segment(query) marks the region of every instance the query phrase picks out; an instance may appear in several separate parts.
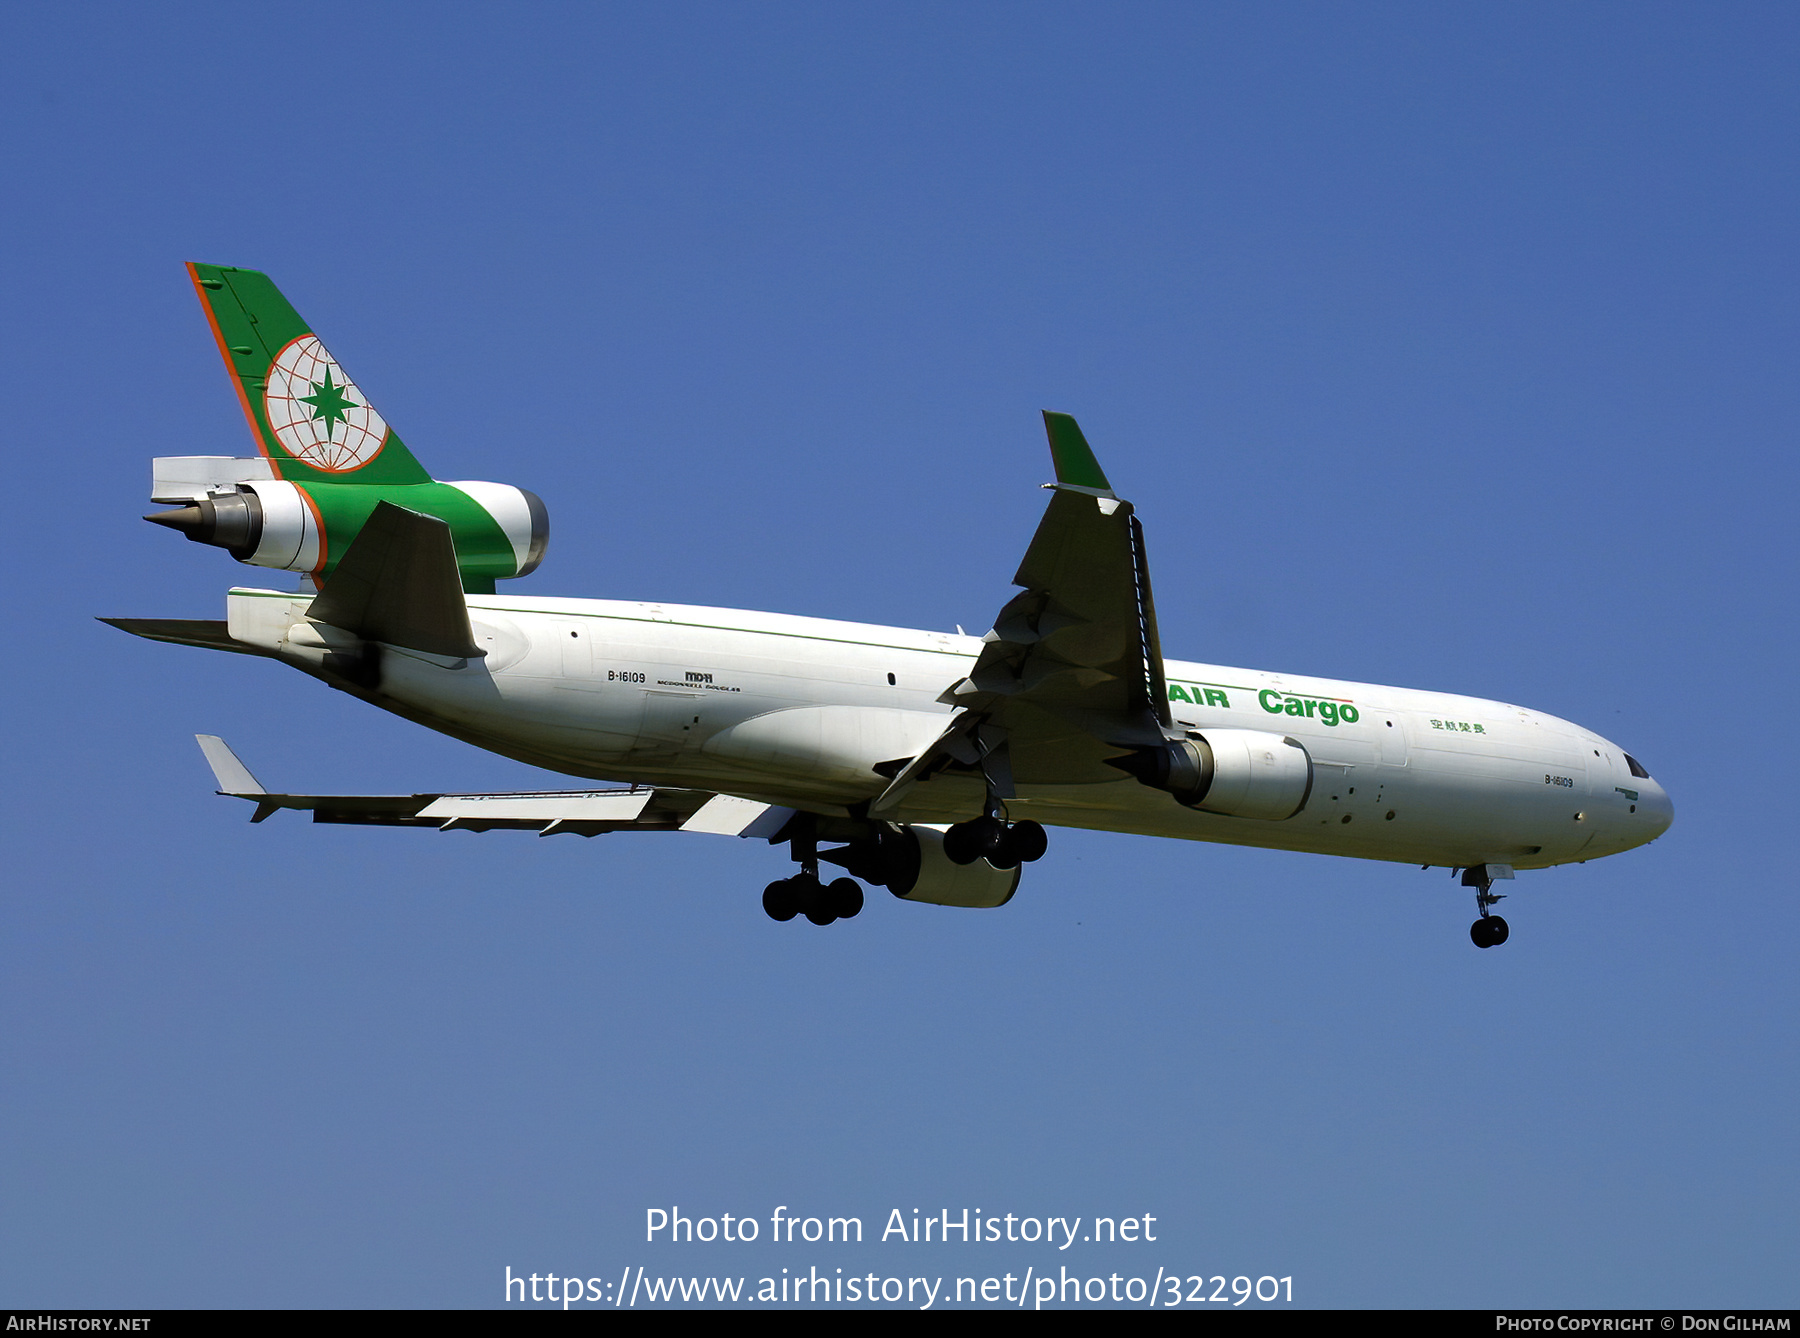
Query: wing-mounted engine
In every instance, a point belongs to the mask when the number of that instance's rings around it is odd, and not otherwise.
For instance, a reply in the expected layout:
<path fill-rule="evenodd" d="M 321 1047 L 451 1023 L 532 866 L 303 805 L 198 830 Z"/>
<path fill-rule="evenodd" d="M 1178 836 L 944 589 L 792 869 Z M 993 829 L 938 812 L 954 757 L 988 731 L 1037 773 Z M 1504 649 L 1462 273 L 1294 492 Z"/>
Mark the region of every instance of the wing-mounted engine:
<path fill-rule="evenodd" d="M 820 858 L 844 866 L 853 876 L 878 886 L 886 886 L 896 897 L 916 902 L 970 908 L 994 908 L 1008 903 L 1021 881 L 1021 866 L 999 870 L 982 858 L 965 865 L 953 862 L 943 850 L 944 834 L 940 828 L 913 825 L 883 826 L 875 838 L 858 841 L 836 851 L 820 852 Z"/>
<path fill-rule="evenodd" d="M 1167 741 L 1162 748 L 1142 747 L 1110 764 L 1135 776 L 1144 784 L 1168 792 L 1186 807 L 1233 817 L 1277 821 L 1291 817 L 1304 807 L 1312 786 L 1313 766 L 1307 750 L 1294 738 L 1262 731 L 1231 729 L 1190 730 L 1185 738 Z"/>

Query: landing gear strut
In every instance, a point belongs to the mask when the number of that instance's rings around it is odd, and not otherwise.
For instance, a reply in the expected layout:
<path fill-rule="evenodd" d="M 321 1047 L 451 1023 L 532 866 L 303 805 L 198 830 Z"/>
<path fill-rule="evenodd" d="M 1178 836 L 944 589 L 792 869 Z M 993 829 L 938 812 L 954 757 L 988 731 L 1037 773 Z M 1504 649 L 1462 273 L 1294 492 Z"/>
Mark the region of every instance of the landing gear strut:
<path fill-rule="evenodd" d="M 1041 824 L 1027 819 L 1008 825 L 1001 815 L 1000 802 L 991 794 L 987 797 L 983 816 L 956 824 L 946 830 L 943 842 L 944 853 L 954 864 L 967 865 L 984 858 L 996 869 L 1010 869 L 1041 858 L 1047 850 L 1047 836 Z"/>
<path fill-rule="evenodd" d="M 763 894 L 762 903 L 766 913 L 773 919 L 784 922 L 803 914 L 814 925 L 828 925 L 836 920 L 853 918 L 863 909 L 864 891 L 855 880 L 844 876 L 825 883 L 820 879 L 816 831 L 807 823 L 791 839 L 792 856 L 802 867 L 797 875 L 768 884 Z"/>
<path fill-rule="evenodd" d="M 1490 913 L 1488 908 L 1504 898 L 1504 894 L 1495 894 L 1490 891 L 1494 879 L 1488 865 L 1479 865 L 1464 869 L 1461 885 L 1475 889 L 1479 917 L 1470 927 L 1470 937 L 1475 946 L 1484 949 L 1497 946 L 1507 941 L 1510 932 L 1506 920 L 1499 915 Z"/>

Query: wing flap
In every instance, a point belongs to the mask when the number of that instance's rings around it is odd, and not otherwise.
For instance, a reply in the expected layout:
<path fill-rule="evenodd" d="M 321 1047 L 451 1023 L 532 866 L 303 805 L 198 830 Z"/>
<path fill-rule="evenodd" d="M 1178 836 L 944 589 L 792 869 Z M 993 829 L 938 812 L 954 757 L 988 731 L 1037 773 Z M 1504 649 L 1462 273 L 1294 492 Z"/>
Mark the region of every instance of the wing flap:
<path fill-rule="evenodd" d="M 255 802 L 257 823 L 283 808 L 312 813 L 314 823 L 418 827 L 449 831 L 528 830 L 544 835 L 570 833 L 590 836 L 619 831 L 688 831 L 771 840 L 792 815 L 793 810 L 748 799 L 674 787 L 628 787 L 575 791 L 472 793 L 423 793 L 407 795 L 316 795 L 267 792 L 219 736 L 195 736 L 219 785 L 219 793 Z"/>
<path fill-rule="evenodd" d="M 633 824 L 652 800 L 653 790 L 635 790 L 529 794 L 456 794 L 439 796 L 419 810 L 418 817 L 441 821 L 472 820 L 490 824 L 501 821 L 543 824 L 571 821 Z"/>
<path fill-rule="evenodd" d="M 793 809 L 721 794 L 712 797 L 681 825 L 682 831 L 768 839 L 772 839 L 794 813 Z"/>

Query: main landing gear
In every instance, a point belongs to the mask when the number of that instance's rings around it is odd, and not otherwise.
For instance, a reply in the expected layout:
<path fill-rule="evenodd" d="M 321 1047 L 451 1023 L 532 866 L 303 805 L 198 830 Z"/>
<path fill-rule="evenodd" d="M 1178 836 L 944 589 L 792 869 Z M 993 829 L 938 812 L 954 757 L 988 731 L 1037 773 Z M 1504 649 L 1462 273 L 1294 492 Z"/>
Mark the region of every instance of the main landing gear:
<path fill-rule="evenodd" d="M 761 902 L 769 917 L 784 923 L 801 914 L 817 926 L 856 916 L 864 906 L 863 884 L 886 888 L 897 897 L 943 905 L 992 906 L 1004 904 L 1019 882 L 1018 866 L 1042 858 L 1048 846 L 1044 828 L 1035 821 L 1004 822 L 999 803 L 991 798 L 983 816 L 949 827 L 940 840 L 935 830 L 797 813 L 773 839 L 787 842 L 800 872 L 767 885 Z M 825 882 L 819 874 L 821 860 L 844 868 L 847 875 Z M 822 839 L 845 843 L 820 853 Z"/>
<path fill-rule="evenodd" d="M 965 866 L 984 858 L 997 869 L 1010 869 L 1040 859 L 1047 851 L 1047 837 L 1043 827 L 1035 821 L 1023 820 L 1009 825 L 995 812 L 991 810 L 983 816 L 953 825 L 945 831 L 943 841 L 944 854 L 954 863 Z"/>
<path fill-rule="evenodd" d="M 1487 865 L 1477 865 L 1464 870 L 1461 881 L 1463 886 L 1475 888 L 1479 917 L 1470 927 L 1470 937 L 1475 946 L 1484 949 L 1504 944 L 1509 936 L 1509 928 L 1505 919 L 1489 911 L 1489 907 L 1504 898 L 1503 894 L 1493 894 L 1490 889 L 1494 880 Z"/>
<path fill-rule="evenodd" d="M 773 919 L 784 922 L 803 914 L 813 925 L 827 925 L 836 920 L 854 918 L 864 906 L 864 891 L 855 880 L 843 876 L 823 884 L 816 872 L 803 872 L 797 875 L 770 883 L 763 893 L 762 904 L 767 914 Z"/>
<path fill-rule="evenodd" d="M 762 903 L 765 911 L 774 921 L 785 922 L 803 914 L 812 924 L 823 926 L 840 919 L 854 918 L 864 907 L 864 891 L 854 879 L 842 876 L 825 884 L 819 876 L 818 838 L 812 826 L 805 823 L 790 840 L 793 857 L 801 864 L 801 872 L 791 877 L 770 883 L 763 892 Z"/>

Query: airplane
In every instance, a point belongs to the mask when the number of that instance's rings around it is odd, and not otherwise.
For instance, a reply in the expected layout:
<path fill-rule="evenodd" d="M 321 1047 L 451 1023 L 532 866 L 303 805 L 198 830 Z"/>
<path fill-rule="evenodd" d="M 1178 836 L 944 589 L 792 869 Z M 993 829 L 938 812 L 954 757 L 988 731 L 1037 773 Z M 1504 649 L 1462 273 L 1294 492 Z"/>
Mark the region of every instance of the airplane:
<path fill-rule="evenodd" d="M 604 785 L 580 790 L 483 794 L 319 795 L 267 792 L 218 736 L 197 735 L 222 794 L 254 802 L 254 823 L 284 809 L 310 811 L 315 822 L 541 834 L 686 831 L 785 843 L 799 871 L 764 888 L 768 916 L 825 925 L 861 912 L 866 883 L 909 901 L 970 909 L 1004 906 L 1048 845 L 1046 827 L 1084 828 L 1444 867 L 1476 896 L 1471 941 L 1489 949 L 1510 936 L 1493 885 L 1519 872 L 1590 860 L 1650 843 L 1672 824 L 1671 799 L 1634 756 L 1590 730 L 1535 710 L 1471 697 L 1167 659 L 1161 651 L 1142 522 L 1113 487 L 1073 416 L 1043 413 L 1055 477 L 1045 512 L 990 631 L 980 637 L 777 614 L 633 601 L 501 596 L 495 583 L 533 572 L 545 556 L 549 516 L 540 498 L 510 484 L 434 481 L 264 273 L 198 263 L 187 266 L 260 454 L 157 458 L 151 501 L 175 506 L 144 518 L 257 567 L 300 573 L 300 589 L 231 588 L 223 620 L 102 619 L 148 639 L 275 659 L 380 709 L 503 756 Z"/>

